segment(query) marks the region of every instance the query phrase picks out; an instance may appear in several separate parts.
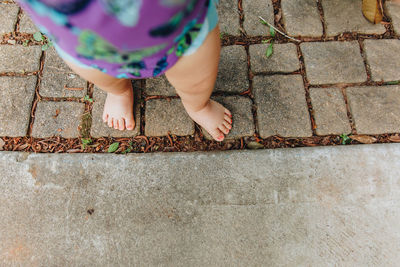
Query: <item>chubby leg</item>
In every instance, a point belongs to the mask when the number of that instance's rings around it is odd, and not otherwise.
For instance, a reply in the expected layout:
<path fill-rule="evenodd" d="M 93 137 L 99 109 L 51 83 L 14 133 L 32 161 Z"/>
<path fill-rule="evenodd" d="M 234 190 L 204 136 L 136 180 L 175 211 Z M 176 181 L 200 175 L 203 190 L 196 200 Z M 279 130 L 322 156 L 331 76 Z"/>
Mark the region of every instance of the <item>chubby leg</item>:
<path fill-rule="evenodd" d="M 228 134 L 231 128 L 232 119 L 230 111 L 225 108 L 220 104 L 210 99 L 211 94 L 216 80 L 220 53 L 220 45 L 219 26 L 210 32 L 201 47 L 192 55 L 184 56 L 171 68 L 166 72 L 166 76 L 169 81 L 175 88 L 180 97 L 185 108 L 191 118 L 208 132 L 215 140 L 220 141 L 224 140 L 224 134 Z"/>
<path fill-rule="evenodd" d="M 83 78 L 93 83 L 101 89 L 107 92 L 107 96 L 103 113 L 103 121 L 107 123 L 109 127 L 121 130 L 133 130 L 135 123 L 133 115 L 133 110 L 134 98 L 132 85 L 130 79 L 119 79 L 95 69 L 90 69 L 82 68 L 70 62 L 65 61 L 68 66 L 75 72 Z"/>

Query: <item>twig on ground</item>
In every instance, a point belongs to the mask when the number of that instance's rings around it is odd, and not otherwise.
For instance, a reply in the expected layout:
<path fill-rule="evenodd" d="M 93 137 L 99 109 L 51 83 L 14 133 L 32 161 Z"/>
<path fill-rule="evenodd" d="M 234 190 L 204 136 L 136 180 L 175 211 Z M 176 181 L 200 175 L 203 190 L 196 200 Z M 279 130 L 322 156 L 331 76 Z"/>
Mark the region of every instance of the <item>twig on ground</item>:
<path fill-rule="evenodd" d="M 259 15 L 259 19 L 261 19 L 263 23 L 267 24 L 270 28 L 271 27 L 284 36 L 285 36 L 285 37 L 298 42 L 302 42 L 299 40 L 294 38 L 287 35 L 275 27 L 269 23 L 264 19 L 260 16 Z"/>

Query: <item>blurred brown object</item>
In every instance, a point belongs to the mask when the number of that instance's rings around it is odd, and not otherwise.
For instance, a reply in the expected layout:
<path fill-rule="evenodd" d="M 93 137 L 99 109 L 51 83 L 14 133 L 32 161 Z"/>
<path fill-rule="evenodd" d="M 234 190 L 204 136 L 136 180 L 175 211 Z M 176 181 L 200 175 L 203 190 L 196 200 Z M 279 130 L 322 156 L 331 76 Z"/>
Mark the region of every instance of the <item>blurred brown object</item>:
<path fill-rule="evenodd" d="M 362 11 L 365 18 L 372 23 L 376 24 L 381 22 L 383 17 L 383 5 L 382 0 L 363 0 L 362 5 Z"/>

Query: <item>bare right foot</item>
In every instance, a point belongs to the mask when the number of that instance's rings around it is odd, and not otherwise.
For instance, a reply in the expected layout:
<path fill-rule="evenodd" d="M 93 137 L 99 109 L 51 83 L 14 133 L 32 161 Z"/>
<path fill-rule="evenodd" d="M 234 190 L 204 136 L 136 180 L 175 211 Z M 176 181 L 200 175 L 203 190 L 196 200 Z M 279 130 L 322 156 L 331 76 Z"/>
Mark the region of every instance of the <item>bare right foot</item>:
<path fill-rule="evenodd" d="M 107 93 L 107 97 L 105 102 L 103 114 L 103 122 L 107 123 L 109 127 L 112 127 L 116 129 L 123 130 L 127 129 L 130 130 L 134 130 L 135 124 L 133 113 L 134 96 L 133 91 L 132 85 L 129 81 L 127 84 L 128 88 L 124 92 L 117 94 Z"/>
<path fill-rule="evenodd" d="M 229 132 L 232 127 L 232 116 L 230 111 L 217 102 L 213 101 L 214 100 L 209 100 L 205 106 L 201 109 L 197 111 L 191 111 L 187 109 L 188 114 L 194 121 L 205 129 L 215 140 L 219 141 L 223 141 L 225 137 Z"/>

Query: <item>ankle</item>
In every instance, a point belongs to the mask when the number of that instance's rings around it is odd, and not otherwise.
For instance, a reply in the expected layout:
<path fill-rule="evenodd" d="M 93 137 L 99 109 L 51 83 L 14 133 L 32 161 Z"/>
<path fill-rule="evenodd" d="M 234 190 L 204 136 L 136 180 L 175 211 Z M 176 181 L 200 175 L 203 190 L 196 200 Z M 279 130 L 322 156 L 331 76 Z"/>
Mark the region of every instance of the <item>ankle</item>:
<path fill-rule="evenodd" d="M 184 103 L 186 102 L 182 100 L 182 102 L 185 108 L 188 112 L 198 112 L 202 110 L 207 107 L 210 103 L 211 100 L 209 99 L 205 102 L 200 104 L 198 103 L 193 104 L 189 103 Z"/>
<path fill-rule="evenodd" d="M 110 94 L 119 96 L 131 94 L 132 88 L 133 90 L 132 86 L 131 81 L 127 79 L 122 79 L 124 80 L 120 80 L 111 84 L 106 87 L 100 88 Z"/>

